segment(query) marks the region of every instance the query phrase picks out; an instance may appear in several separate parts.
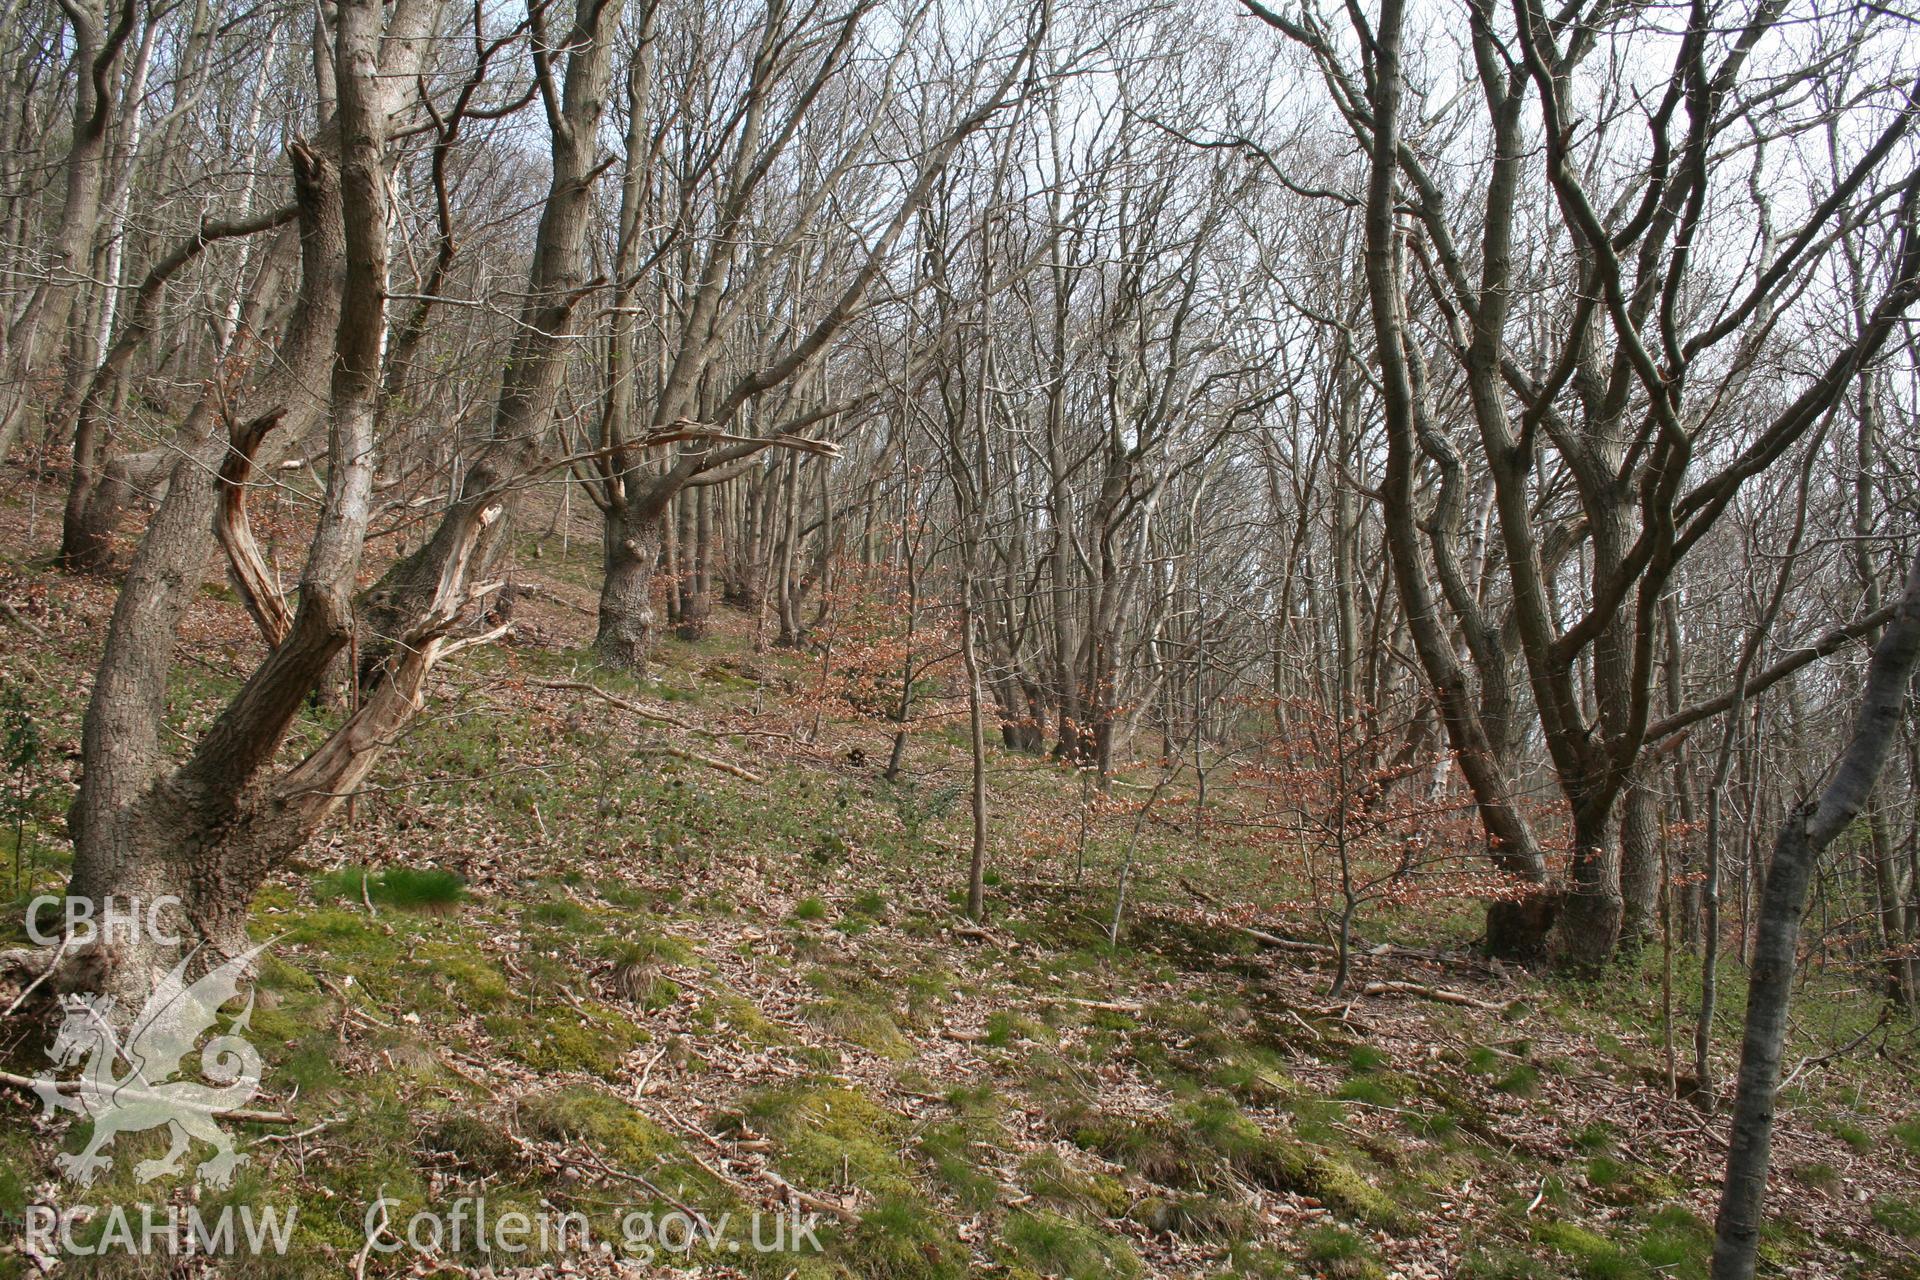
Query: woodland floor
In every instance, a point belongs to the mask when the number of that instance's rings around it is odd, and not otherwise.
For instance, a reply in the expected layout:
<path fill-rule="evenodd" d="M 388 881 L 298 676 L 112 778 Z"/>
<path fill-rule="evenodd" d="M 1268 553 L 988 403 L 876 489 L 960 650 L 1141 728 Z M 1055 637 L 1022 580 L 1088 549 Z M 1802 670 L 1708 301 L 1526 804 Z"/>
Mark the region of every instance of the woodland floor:
<path fill-rule="evenodd" d="M 500 1274 L 927 1277 L 1704 1277 L 1723 1126 L 1665 1093 L 1658 955 L 1590 984 L 1507 970 L 1471 959 L 1471 908 L 1447 918 L 1367 918 L 1366 939 L 1408 944 L 1363 957 L 1350 998 L 1331 1003 L 1324 955 L 1259 945 L 1212 911 L 1251 875 L 1233 845 L 1150 823 L 1120 946 L 1103 931 L 1130 820 L 1097 828 L 1076 877 L 1080 783 L 1041 762 L 995 752 L 991 922 L 976 930 L 958 912 L 966 832 L 961 720 L 936 721 L 913 741 L 907 786 L 884 782 L 885 730 L 819 708 L 817 655 L 754 652 L 748 619 L 724 611 L 710 640 L 665 643 L 648 681 L 598 671 L 590 659 L 592 540 L 576 535 L 570 558 L 520 556 L 517 641 L 461 655 L 438 675 L 434 711 L 391 755 L 367 795 L 258 899 L 255 934 L 271 940 L 250 1027 L 269 1064 L 258 1106 L 292 1112 L 296 1125 L 249 1127 L 251 1159 L 230 1191 L 197 1193 L 183 1178 L 136 1188 L 125 1170 L 164 1145 L 156 1133 L 118 1139 L 115 1179 L 82 1195 L 58 1179 L 51 1157 L 81 1137 L 20 1090 L 0 1090 L 0 1211 L 16 1220 L 29 1203 L 200 1201 L 298 1206 L 292 1255 L 258 1262 L 54 1262 L 57 1275 Z M 1811 1277 L 1920 1277 L 1920 1126 L 1911 1025 L 1889 1024 L 1834 1061 L 1808 1067 L 1783 1095 L 1766 1274 Z M 0 498 L 0 594 L 21 621 L 0 620 L 0 672 L 34 707 L 50 756 L 24 857 L 40 891 L 59 883 L 67 857 L 62 826 L 88 678 L 112 603 L 112 585 L 50 570 L 58 497 L 12 473 Z M 483 1193 L 493 1212 L 548 1205 L 585 1214 L 610 1241 L 627 1209 L 684 1206 L 714 1217 L 788 1205 L 795 1192 L 822 1214 L 824 1252 L 754 1253 L 734 1237 L 650 1262 L 609 1252 L 502 1261 L 468 1249 L 363 1255 L 365 1208 L 383 1194 L 411 1211 Z M 186 630 L 170 720 L 182 735 L 200 728 L 259 652 L 251 627 L 225 587 L 211 581 Z M 1800 1003 L 1791 1064 L 1832 1052 L 1874 1026 L 1877 998 L 1818 973 Z M 29 1076 L 43 1069 L 44 1025 L 0 1026 L 0 1066 Z M 1736 1043 L 1744 977 L 1729 965 L 1720 1046 Z M 39 1273 L 13 1229 L 0 1276 Z M 1465 1006 L 1363 984 L 1411 983 L 1470 998 Z M 308 742 L 340 713 L 321 705 L 299 731 Z M 618 708 L 568 683 L 587 682 L 650 714 Z M 1683 960 L 1675 1000 L 1690 1004 L 1698 979 Z"/>

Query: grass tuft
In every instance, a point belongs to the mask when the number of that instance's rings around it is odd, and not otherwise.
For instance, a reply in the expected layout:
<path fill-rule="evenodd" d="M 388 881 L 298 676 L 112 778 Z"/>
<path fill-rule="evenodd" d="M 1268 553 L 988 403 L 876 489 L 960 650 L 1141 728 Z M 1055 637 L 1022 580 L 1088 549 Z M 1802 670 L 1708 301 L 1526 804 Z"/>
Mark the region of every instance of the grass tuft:
<path fill-rule="evenodd" d="M 1033 1270 L 1044 1275 L 1072 1277 L 1076 1280 L 1131 1280 L 1144 1274 L 1139 1258 L 1125 1240 L 1049 1211 L 1018 1213 L 1005 1224 L 1001 1236 L 1007 1247 Z"/>
<path fill-rule="evenodd" d="M 1317 1274 L 1336 1280 L 1379 1280 L 1384 1274 L 1368 1241 L 1350 1230 L 1335 1224 L 1322 1224 L 1309 1229 L 1304 1240 L 1304 1254 Z"/>
<path fill-rule="evenodd" d="M 884 1198 L 857 1223 L 836 1236 L 830 1248 L 849 1274 L 868 1280 L 963 1280 L 968 1274 L 968 1254 L 939 1215 L 918 1198 L 896 1194 Z"/>
<path fill-rule="evenodd" d="M 318 877 L 314 887 L 316 897 L 372 902 L 376 905 L 425 914 L 452 914 L 467 897 L 464 881 L 455 873 L 435 868 L 390 867 L 375 873 L 362 866 L 348 866 Z"/>

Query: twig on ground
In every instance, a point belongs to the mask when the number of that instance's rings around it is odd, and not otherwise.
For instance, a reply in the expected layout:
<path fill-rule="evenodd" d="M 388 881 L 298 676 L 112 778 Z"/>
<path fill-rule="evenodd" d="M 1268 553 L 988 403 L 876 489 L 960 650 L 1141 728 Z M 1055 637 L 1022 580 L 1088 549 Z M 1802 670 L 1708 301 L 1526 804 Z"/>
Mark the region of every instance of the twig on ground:
<path fill-rule="evenodd" d="M 8 622 L 37 639 L 43 641 L 52 641 L 49 633 L 23 614 L 10 602 L 0 600 L 0 616 L 4 616 Z"/>
<path fill-rule="evenodd" d="M 1809 1070 L 1821 1069 L 1846 1056 L 1863 1044 L 1888 1022 L 1893 1007 L 1889 1004 L 1882 1006 L 1879 1017 L 1873 1025 L 1846 1044 L 1825 1054 L 1805 1058 L 1790 1071 L 1778 1087 L 1783 1090 L 1795 1083 L 1798 1078 Z"/>

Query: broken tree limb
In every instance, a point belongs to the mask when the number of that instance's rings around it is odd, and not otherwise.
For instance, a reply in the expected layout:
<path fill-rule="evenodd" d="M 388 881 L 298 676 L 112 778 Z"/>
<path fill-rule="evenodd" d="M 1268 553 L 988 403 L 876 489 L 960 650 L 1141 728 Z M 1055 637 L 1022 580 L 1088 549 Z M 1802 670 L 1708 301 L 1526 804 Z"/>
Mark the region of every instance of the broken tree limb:
<path fill-rule="evenodd" d="M 783 1191 L 801 1206 L 830 1214 L 847 1223 L 856 1224 L 861 1220 L 857 1211 L 828 1199 L 806 1192 L 795 1186 L 769 1167 L 760 1170 L 761 1176 L 775 1187 Z"/>
<path fill-rule="evenodd" d="M 215 521 L 215 532 L 225 553 L 241 600 L 270 648 L 278 648 L 292 629 L 292 617 L 283 595 L 265 563 L 250 528 L 246 498 L 256 454 L 266 435 L 280 423 L 286 412 L 284 405 L 234 428 L 230 438 L 230 448 L 219 470 L 221 498 Z"/>
<path fill-rule="evenodd" d="M 1374 981 L 1363 984 L 1362 993 L 1371 996 L 1394 994 L 1409 995 L 1441 1003 L 1503 1013 L 1512 1007 L 1513 1001 L 1502 1003 L 1484 1000 L 1464 992 L 1403 981 Z"/>
<path fill-rule="evenodd" d="M 39 640 L 45 641 L 51 638 L 45 630 L 23 614 L 10 602 L 0 600 L 0 617 L 4 617 L 10 624 Z"/>
<path fill-rule="evenodd" d="M 51 955 L 22 949 L 0 953 L 0 972 L 22 972 L 34 975 L 0 1017 L 10 1017 L 23 1006 L 32 995 L 55 971 L 66 954 L 73 940 L 71 934 L 64 934 L 58 947 Z"/>
<path fill-rule="evenodd" d="M 1061 995 L 1046 995 L 1041 998 L 1049 1001 L 1097 1011 L 1127 1014 L 1136 1014 L 1142 1012 L 1143 1006 L 1136 1002 L 1097 1000 Z"/>
<path fill-rule="evenodd" d="M 757 785 L 764 783 L 765 779 L 760 775 L 732 763 L 675 746 L 658 744 L 638 748 L 634 754 L 640 756 L 662 755 L 707 767 L 728 774 Z"/>
<path fill-rule="evenodd" d="M 856 1224 L 861 1220 L 858 1212 L 850 1207 L 804 1191 L 790 1183 L 771 1168 L 763 1165 L 755 1168 L 755 1173 L 776 1189 L 804 1207 L 827 1213 L 849 1224 Z M 727 1155 L 727 1145 L 700 1126 L 667 1115 L 671 1126 L 698 1138 L 723 1156 Z M 689 1150 L 688 1155 L 709 1173 L 739 1190 L 751 1192 L 752 1188 L 744 1180 L 715 1167 L 696 1153 Z"/>
<path fill-rule="evenodd" d="M 584 681 L 566 680 L 562 681 L 534 681 L 536 687 L 562 691 L 572 691 L 590 694 L 620 709 L 630 712 L 643 718 L 693 732 L 694 726 L 668 714 L 649 708 Z"/>
<path fill-rule="evenodd" d="M 1237 932 L 1268 948 L 1291 951 L 1322 956 L 1337 956 L 1337 949 L 1330 945 L 1289 939 L 1254 928 L 1243 926 L 1230 926 Z"/>
<path fill-rule="evenodd" d="M 1376 959 L 1397 958 L 1458 967 L 1492 968 L 1497 973 L 1498 969 L 1473 956 L 1427 948 L 1412 947 L 1396 943 L 1365 944 L 1357 940 L 1350 946 L 1350 956 Z M 1339 950 L 1333 945 L 1283 937 L 1257 928 L 1235 924 L 1210 916 L 1217 923 L 1268 948 L 1328 958 L 1336 958 Z"/>
<path fill-rule="evenodd" d="M 211 1111 L 207 1113 L 218 1119 L 247 1123 L 276 1124 L 294 1124 L 299 1118 L 289 1113 L 238 1108 Z M 35 1092 L 40 1089 L 42 1081 L 0 1070 L 0 1084 Z M 145 1090 L 122 1088 L 115 1092 L 116 1099 L 123 1101 L 170 1101 Z M 56 1083 L 55 1088 L 61 1095 L 77 1095 L 80 1091 L 82 1082 L 75 1080 Z"/>

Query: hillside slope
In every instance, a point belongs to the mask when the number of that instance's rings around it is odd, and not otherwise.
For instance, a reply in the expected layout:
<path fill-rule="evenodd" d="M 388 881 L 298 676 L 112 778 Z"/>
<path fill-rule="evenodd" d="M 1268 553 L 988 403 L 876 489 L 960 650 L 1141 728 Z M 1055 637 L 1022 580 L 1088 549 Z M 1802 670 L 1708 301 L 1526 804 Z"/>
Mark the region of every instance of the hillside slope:
<path fill-rule="evenodd" d="M 815 656 L 756 652 L 739 617 L 696 646 L 667 642 L 653 678 L 639 683 L 596 670 L 585 647 L 593 599 L 580 563 L 523 560 L 522 639 L 447 664 L 432 717 L 393 753 L 351 814 L 256 903 L 254 935 L 268 942 L 249 1030 L 268 1061 L 258 1108 L 288 1112 L 292 1123 L 244 1126 L 250 1160 L 227 1191 L 193 1188 L 190 1172 L 137 1186 L 130 1165 L 165 1149 L 157 1132 L 119 1138 L 112 1177 L 84 1193 L 60 1180 L 53 1159 L 81 1136 L 21 1089 L 0 1090 L 0 1209 L 19 1224 L 31 1205 L 94 1205 L 74 1239 L 98 1242 L 113 1204 L 285 1205 L 296 1217 L 284 1259 L 49 1258 L 16 1229 L 0 1275 L 505 1274 L 928 1277 L 954 1276 L 1702 1277 L 1723 1138 L 1694 1106 L 1665 1096 L 1655 968 L 1578 986 L 1476 962 L 1443 923 L 1362 958 L 1355 994 L 1332 1003 L 1321 950 L 1263 945 L 1215 910 L 1232 896 L 1236 849 L 1158 828 L 1139 857 L 1138 902 L 1116 947 L 1104 932 L 1129 820 L 1104 822 L 1077 857 L 1035 834 L 1079 809 L 1080 784 L 1038 761 L 994 754 L 995 858 L 987 926 L 962 919 L 965 762 L 949 725 L 933 724 L 912 745 L 909 785 L 881 779 L 882 731 L 822 712 Z M 1851 1053 L 1813 1062 L 1873 1027 L 1867 993 L 1819 990 L 1805 1001 L 1776 1158 L 1772 1275 L 1920 1277 L 1920 1128 L 1908 1026 L 1882 1027 Z M 88 676 L 112 587 L 47 571 L 44 493 L 34 538 L 18 500 L 0 518 L 0 676 L 30 709 L 45 745 L 27 837 L 18 902 L 61 882 L 62 826 Z M 595 1245 L 503 1255 L 445 1238 L 368 1250 L 366 1226 L 449 1209 L 483 1196 L 491 1213 L 580 1213 Z M 201 726 L 258 646 L 244 615 L 216 582 L 191 620 L 172 709 L 176 729 Z M 756 1251 L 748 1215 L 796 1207 L 819 1218 L 819 1245 Z M 43 1071 L 49 1027 L 17 1018 L 4 1027 L 4 1068 L 23 1077 Z M 677 1211 L 728 1221 L 683 1250 L 629 1229 Z"/>

